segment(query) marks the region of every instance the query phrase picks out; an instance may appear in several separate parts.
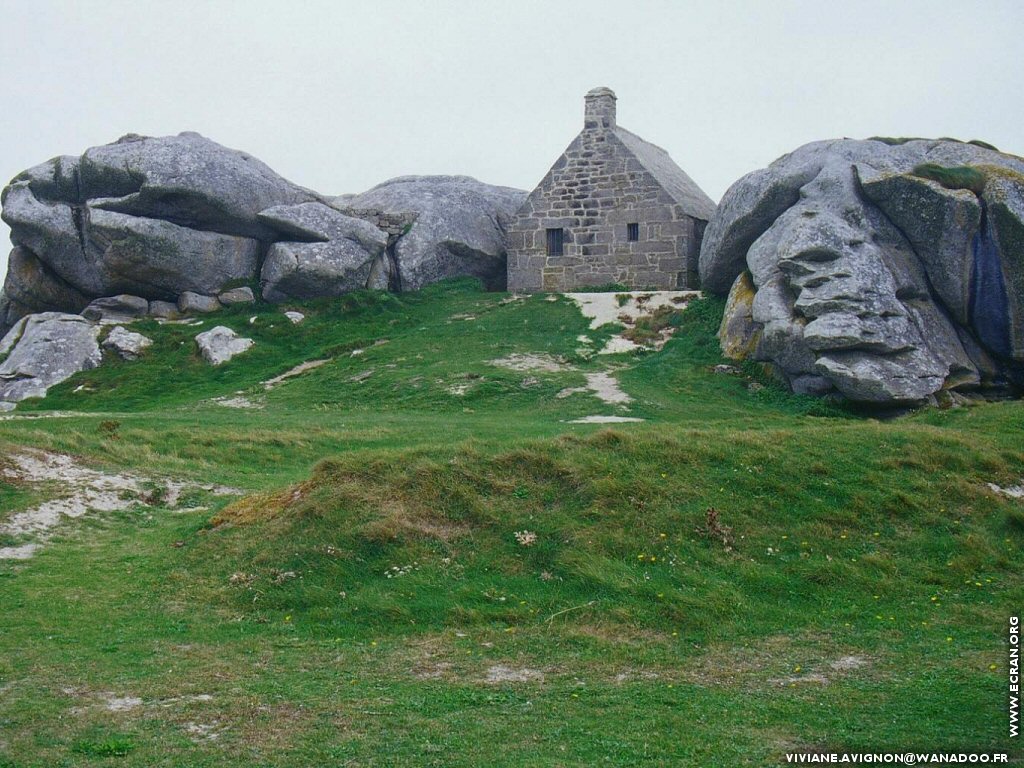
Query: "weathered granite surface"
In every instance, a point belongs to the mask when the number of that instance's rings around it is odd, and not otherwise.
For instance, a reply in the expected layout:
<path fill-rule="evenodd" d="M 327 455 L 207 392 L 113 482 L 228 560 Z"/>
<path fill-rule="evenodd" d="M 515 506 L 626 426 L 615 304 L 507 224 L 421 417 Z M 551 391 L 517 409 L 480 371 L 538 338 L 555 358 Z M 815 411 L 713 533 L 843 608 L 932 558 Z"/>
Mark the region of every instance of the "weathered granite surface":
<path fill-rule="evenodd" d="M 60 313 L 40 313 L 21 318 L 0 342 L 0 402 L 13 403 L 32 397 L 43 397 L 50 387 L 63 381 L 78 372 L 96 367 L 102 362 L 102 356 L 98 342 L 100 327 L 80 316 Z"/>
<path fill-rule="evenodd" d="M 766 362 L 797 391 L 819 394 L 837 392 L 851 400 L 884 405 L 920 403 L 944 390 L 1011 390 L 1024 384 L 1024 160 L 981 146 L 949 140 L 901 142 L 839 140 L 811 143 L 736 182 L 726 194 L 707 229 L 700 257 L 701 277 L 706 290 L 731 294 L 720 336 L 725 353 Z"/>

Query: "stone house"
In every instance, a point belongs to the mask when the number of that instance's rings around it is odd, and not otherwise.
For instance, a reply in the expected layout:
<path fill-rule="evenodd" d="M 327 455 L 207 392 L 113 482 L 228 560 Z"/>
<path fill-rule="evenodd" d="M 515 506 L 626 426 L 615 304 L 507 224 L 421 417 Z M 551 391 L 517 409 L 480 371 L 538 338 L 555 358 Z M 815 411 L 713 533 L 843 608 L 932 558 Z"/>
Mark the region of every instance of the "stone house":
<path fill-rule="evenodd" d="M 616 282 L 633 289 L 697 289 L 697 264 L 704 229 L 717 206 L 663 150 L 616 125 L 616 95 L 608 88 L 596 88 L 585 96 L 585 126 L 522 205 L 508 229 L 508 289 L 515 291 L 569 291 Z"/>

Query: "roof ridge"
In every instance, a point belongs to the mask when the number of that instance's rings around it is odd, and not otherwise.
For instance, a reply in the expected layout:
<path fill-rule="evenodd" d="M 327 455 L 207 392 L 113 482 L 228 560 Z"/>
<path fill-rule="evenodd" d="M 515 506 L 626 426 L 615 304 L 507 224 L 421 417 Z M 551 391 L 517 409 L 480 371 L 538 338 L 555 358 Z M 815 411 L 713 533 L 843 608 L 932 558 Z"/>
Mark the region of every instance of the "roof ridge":
<path fill-rule="evenodd" d="M 651 143 L 621 126 L 616 126 L 610 131 L 622 145 L 672 198 L 679 204 L 687 215 L 706 221 L 710 220 L 716 209 L 716 204 L 674 160 L 666 150 L 659 146 Z"/>
<path fill-rule="evenodd" d="M 644 138 L 620 125 L 616 125 L 613 131 L 620 131 L 625 133 L 639 141 L 671 157 L 666 149 L 645 139 Z"/>

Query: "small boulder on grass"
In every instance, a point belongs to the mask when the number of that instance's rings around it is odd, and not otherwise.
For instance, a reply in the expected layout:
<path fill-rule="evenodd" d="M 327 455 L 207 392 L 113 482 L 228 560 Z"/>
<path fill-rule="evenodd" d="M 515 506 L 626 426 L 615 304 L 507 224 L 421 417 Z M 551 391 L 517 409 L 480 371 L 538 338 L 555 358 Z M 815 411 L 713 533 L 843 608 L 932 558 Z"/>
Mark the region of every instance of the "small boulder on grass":
<path fill-rule="evenodd" d="M 130 322 L 147 314 L 149 310 L 149 301 L 143 297 L 125 294 L 99 298 L 92 301 L 80 314 L 88 319 L 97 322 Z"/>
<path fill-rule="evenodd" d="M 250 349 L 255 343 L 252 339 L 240 337 L 232 330 L 223 326 L 217 326 L 211 330 L 198 334 L 195 339 L 203 358 L 212 365 L 217 366 Z"/>
<path fill-rule="evenodd" d="M 254 303 L 255 299 L 252 289 L 245 286 L 224 291 L 218 295 L 218 299 L 221 304 L 228 306 L 239 304 L 249 304 Z"/>
<path fill-rule="evenodd" d="M 185 291 L 179 295 L 177 305 L 180 312 L 184 314 L 205 313 L 213 312 L 221 309 L 221 304 L 216 297 L 202 295 L 189 291 Z"/>
<path fill-rule="evenodd" d="M 153 344 L 152 340 L 142 334 L 129 331 L 122 326 L 116 326 L 107 336 L 102 344 L 103 348 L 112 350 L 123 359 L 129 361 L 137 360 L 144 350 Z"/>
<path fill-rule="evenodd" d="M 176 303 L 157 300 L 149 302 L 149 316 L 157 318 L 171 320 L 175 320 L 180 318 L 181 314 Z"/>

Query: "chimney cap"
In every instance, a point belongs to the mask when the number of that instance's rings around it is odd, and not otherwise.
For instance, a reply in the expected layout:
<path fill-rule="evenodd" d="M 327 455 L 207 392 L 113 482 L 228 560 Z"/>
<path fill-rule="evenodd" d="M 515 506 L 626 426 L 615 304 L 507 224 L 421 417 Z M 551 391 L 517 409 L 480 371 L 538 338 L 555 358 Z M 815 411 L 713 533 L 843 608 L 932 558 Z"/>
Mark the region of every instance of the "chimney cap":
<path fill-rule="evenodd" d="M 616 99 L 615 93 L 610 88 L 601 86 L 603 87 L 598 87 L 591 90 L 586 94 L 585 99 L 587 100 L 605 97 L 609 97 L 613 99 Z"/>

